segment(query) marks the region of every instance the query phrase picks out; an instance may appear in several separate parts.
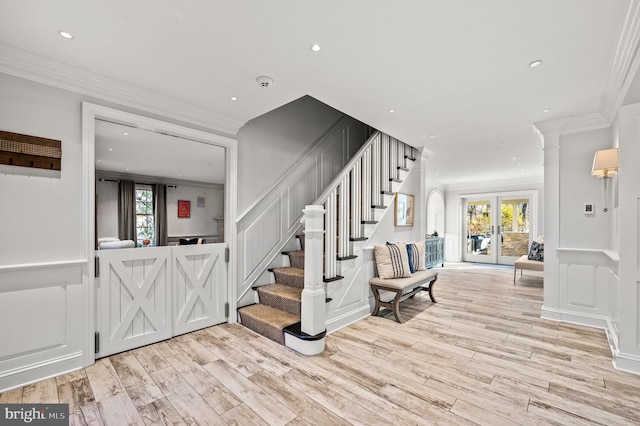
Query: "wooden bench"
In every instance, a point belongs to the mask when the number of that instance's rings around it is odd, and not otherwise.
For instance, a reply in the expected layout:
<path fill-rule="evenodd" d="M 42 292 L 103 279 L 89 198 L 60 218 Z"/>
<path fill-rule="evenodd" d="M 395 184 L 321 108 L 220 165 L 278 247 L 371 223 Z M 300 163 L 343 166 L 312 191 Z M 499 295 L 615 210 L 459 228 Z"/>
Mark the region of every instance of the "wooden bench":
<path fill-rule="evenodd" d="M 522 277 L 522 270 L 544 271 L 544 262 L 541 261 L 529 260 L 527 255 L 523 255 L 518 259 L 514 263 L 514 286 L 516 282 L 516 271 L 520 268 Z"/>
<path fill-rule="evenodd" d="M 433 293 L 433 288 L 438 276 L 437 272 L 430 270 L 416 271 L 411 277 L 391 279 L 382 279 L 378 277 L 374 277 L 369 281 L 375 300 L 375 306 L 371 315 L 376 316 L 382 306 L 391 309 L 396 320 L 400 323 L 404 322 L 401 317 L 399 311 L 399 303 L 409 298 L 414 297 L 419 291 L 428 291 L 432 302 L 437 303 Z M 384 302 L 380 300 L 380 290 L 394 292 L 395 296 L 393 300 L 389 302 Z"/>

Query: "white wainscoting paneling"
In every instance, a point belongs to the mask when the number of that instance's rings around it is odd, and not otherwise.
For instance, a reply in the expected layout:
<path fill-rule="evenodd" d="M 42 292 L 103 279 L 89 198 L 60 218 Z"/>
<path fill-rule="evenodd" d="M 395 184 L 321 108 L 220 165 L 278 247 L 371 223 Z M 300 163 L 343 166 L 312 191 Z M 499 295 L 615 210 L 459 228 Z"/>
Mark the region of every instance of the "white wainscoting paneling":
<path fill-rule="evenodd" d="M 567 301 L 568 304 L 589 308 L 596 308 L 597 287 L 596 276 L 599 268 L 597 266 L 585 265 L 566 265 Z M 564 272 L 561 266 L 561 274 Z"/>
<path fill-rule="evenodd" d="M 281 241 L 281 225 L 283 216 L 282 199 L 279 197 L 266 206 L 260 215 L 248 226 L 241 232 L 243 266 L 242 277 L 246 280 L 255 272 L 256 268 L 267 255 L 274 250 Z"/>
<path fill-rule="evenodd" d="M 459 249 L 459 244 L 460 238 L 459 234 L 455 233 L 445 233 L 444 237 L 445 239 L 444 246 L 445 244 L 445 261 L 460 262 L 461 256 Z"/>
<path fill-rule="evenodd" d="M 83 359 L 84 331 L 82 317 L 83 289 L 86 282 L 86 261 L 76 261 L 0 268 L 0 360 L 0 391 L 37 381 L 82 367 Z M 20 322 L 20 327 L 12 327 L 16 322 Z"/>

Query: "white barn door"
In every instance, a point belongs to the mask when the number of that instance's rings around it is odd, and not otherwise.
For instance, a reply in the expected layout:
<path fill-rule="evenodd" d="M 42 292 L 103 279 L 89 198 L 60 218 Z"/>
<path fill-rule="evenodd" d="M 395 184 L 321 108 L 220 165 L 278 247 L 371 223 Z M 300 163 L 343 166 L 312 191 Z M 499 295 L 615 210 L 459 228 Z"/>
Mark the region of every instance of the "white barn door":
<path fill-rule="evenodd" d="M 126 249 L 102 250 L 97 252 L 100 268 L 99 277 L 96 281 L 97 285 L 97 330 L 99 334 L 99 343 L 96 358 L 102 357 L 170 338 L 172 334 L 170 281 L 171 277 L 171 247 L 151 247 Z"/>
<path fill-rule="evenodd" d="M 96 330 L 99 334 L 96 358 L 102 357 L 150 344 L 181 334 L 225 322 L 227 318 L 227 277 L 226 244 L 213 244 L 105 250 L 98 251 L 99 263 L 99 276 L 96 281 L 97 287 L 97 319 Z"/>
<path fill-rule="evenodd" d="M 173 334 L 178 335 L 224 322 L 226 322 L 227 316 L 225 307 L 227 300 L 227 281 L 226 244 L 216 244 L 192 245 L 173 247 L 172 271 L 173 276 L 172 289 L 173 300 L 172 304 L 173 314 Z"/>

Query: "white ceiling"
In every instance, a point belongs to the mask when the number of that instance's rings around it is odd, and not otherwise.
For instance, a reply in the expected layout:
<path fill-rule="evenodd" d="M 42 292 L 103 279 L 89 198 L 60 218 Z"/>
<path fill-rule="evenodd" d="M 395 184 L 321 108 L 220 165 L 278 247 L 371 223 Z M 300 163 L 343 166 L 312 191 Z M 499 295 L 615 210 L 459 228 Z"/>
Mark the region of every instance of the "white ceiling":
<path fill-rule="evenodd" d="M 126 174 L 160 177 L 170 182 L 180 180 L 221 184 L 225 184 L 225 152 L 224 148 L 204 143 L 183 139 L 149 130 L 132 127 L 100 120 L 96 120 L 95 133 L 95 157 L 97 170 Z"/>
<path fill-rule="evenodd" d="M 1 3 L 0 9 L 0 41 L 4 44 L 66 63 L 245 122 L 306 94 L 415 146 L 426 146 L 432 150 L 429 175 L 443 184 L 542 178 L 543 173 L 541 143 L 531 128 L 533 122 L 595 112 L 601 109 L 619 36 L 630 0 L 407 0 L 399 2 L 380 0 L 325 0 L 321 2 L 298 0 L 256 0 L 234 1 L 208 0 L 55 0 L 28 0 Z M 258 75 L 270 75 L 275 81 L 269 89 L 259 88 L 255 80 Z M 58 35 L 61 29 L 76 36 L 68 41 Z M 543 65 L 532 69 L 527 64 L 536 59 L 543 59 Z M 309 46 L 319 42 L 322 51 L 313 53 Z"/>

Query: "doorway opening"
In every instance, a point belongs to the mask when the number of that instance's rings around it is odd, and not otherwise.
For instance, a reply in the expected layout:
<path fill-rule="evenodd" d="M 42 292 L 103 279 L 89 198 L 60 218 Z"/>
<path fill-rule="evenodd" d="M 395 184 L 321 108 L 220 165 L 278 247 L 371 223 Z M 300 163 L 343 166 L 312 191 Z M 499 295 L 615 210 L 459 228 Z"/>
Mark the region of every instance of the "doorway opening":
<path fill-rule="evenodd" d="M 98 105 L 83 103 L 83 191 L 86 202 L 84 229 L 87 257 L 98 259 L 89 265 L 84 295 L 87 307 L 85 366 L 92 364 L 96 357 L 128 349 L 135 342 L 138 346 L 192 330 L 196 326 L 227 321 L 234 322 L 236 289 L 233 285 L 235 266 L 235 242 L 237 143 L 234 139 Z M 131 192 L 131 236 L 131 248 L 98 250 L 98 236 L 115 234 L 120 241 L 120 215 L 96 195 L 98 185 L 116 185 L 104 194 L 117 192 L 112 198 L 118 204 L 118 184 L 124 181 L 132 183 Z M 185 245 L 172 241 L 171 236 L 190 236 L 191 232 L 205 237 L 197 239 L 208 244 Z M 146 211 L 137 213 L 136 189 L 148 189 Z M 222 183 L 205 182 L 195 177 L 202 168 L 208 176 L 221 174 Z M 178 207 L 181 200 L 189 202 L 190 214 L 181 216 Z M 158 228 L 162 222 L 172 235 L 161 238 Z M 185 151 L 192 152 L 190 158 L 180 155 Z M 174 151 L 168 153 L 162 149 L 163 144 Z M 213 205 L 221 208 L 213 212 L 207 210 Z M 155 219 L 153 224 L 147 223 L 150 215 Z M 96 216 L 112 220 L 97 221 Z M 119 160 L 114 156 L 116 152 L 122 155 Z M 134 141 L 133 135 L 137 135 L 142 139 Z M 96 173 L 103 175 L 98 183 Z M 125 159 L 134 161 L 125 166 Z M 198 226 L 204 224 L 206 232 Z"/>
<path fill-rule="evenodd" d="M 537 202 L 537 194 L 532 191 L 522 193 L 501 193 L 465 196 L 462 203 L 463 213 L 463 260 L 467 262 L 512 265 L 516 259 L 528 252 L 531 241 L 535 237 L 537 228 L 536 206 Z"/>

